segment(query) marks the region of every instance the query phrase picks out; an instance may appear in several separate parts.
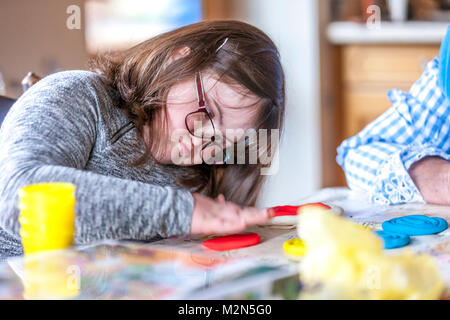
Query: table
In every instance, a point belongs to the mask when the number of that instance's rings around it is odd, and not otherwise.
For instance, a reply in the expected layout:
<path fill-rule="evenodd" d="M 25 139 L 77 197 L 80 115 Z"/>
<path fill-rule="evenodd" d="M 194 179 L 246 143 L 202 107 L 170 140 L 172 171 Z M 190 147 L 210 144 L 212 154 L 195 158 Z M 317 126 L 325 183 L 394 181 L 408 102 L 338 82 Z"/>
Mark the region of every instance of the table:
<path fill-rule="evenodd" d="M 444 218 L 450 224 L 450 207 L 417 203 L 413 203 L 389 206 L 371 204 L 364 195 L 345 188 L 327 188 L 319 191 L 308 197 L 298 200 L 295 204 L 318 202 L 326 202 L 344 208 L 344 215 L 359 224 L 369 227 L 374 231 L 381 230 L 381 222 L 397 217 L 412 214 L 422 214 Z M 275 263 L 288 265 L 294 263 L 283 252 L 282 246 L 285 241 L 298 237 L 296 229 L 287 230 L 258 226 L 247 229 L 248 231 L 258 233 L 262 239 L 261 245 L 226 252 L 209 252 L 208 254 L 215 257 L 236 258 L 251 258 L 263 262 Z M 442 274 L 446 285 L 445 297 L 450 297 L 450 228 L 436 235 L 412 237 L 411 243 L 403 248 L 384 250 L 389 253 L 393 254 L 411 249 L 418 253 L 428 253 L 435 259 Z M 159 240 L 153 245 L 164 247 L 173 247 L 184 248 L 193 252 L 205 252 L 201 247 L 201 239 L 177 238 Z"/>
<path fill-rule="evenodd" d="M 281 279 L 285 277 L 291 277 L 298 268 L 298 263 L 284 254 L 282 247 L 285 241 L 298 237 L 296 229 L 279 229 L 266 226 L 255 226 L 247 230 L 260 234 L 262 241 L 259 245 L 226 252 L 215 252 L 203 249 L 201 243 L 206 237 L 176 237 L 149 243 L 112 242 L 100 243 L 68 250 L 62 250 L 56 261 L 67 261 L 67 266 L 82 273 L 83 285 L 89 289 L 83 291 L 83 298 L 116 299 L 129 298 L 154 299 L 181 297 L 194 287 L 211 290 L 206 295 L 197 290 L 197 297 L 211 297 L 215 294 L 210 287 L 218 278 L 222 284 L 221 292 L 227 288 L 229 296 L 236 297 L 233 292 L 238 287 L 244 288 L 241 274 L 256 274 L 267 283 L 264 279 Z M 415 203 L 392 206 L 382 206 L 369 203 L 364 196 L 344 188 L 327 188 L 317 192 L 292 204 L 315 202 L 327 202 L 344 209 L 345 216 L 357 223 L 367 226 L 374 230 L 379 230 L 383 221 L 399 216 L 410 214 L 425 214 L 431 216 L 438 216 L 450 221 L 450 207 L 439 206 Z M 446 289 L 443 297 L 450 297 L 450 228 L 437 235 L 414 237 L 409 247 L 387 250 L 390 254 L 410 249 L 416 252 L 426 252 L 434 258 L 444 278 Z M 22 298 L 23 285 L 17 275 L 23 278 L 23 258 L 8 259 L 9 264 L 0 264 L 0 298 Z M 155 282 L 169 284 L 161 288 L 154 285 Z M 250 298 L 268 298 L 254 293 Z M 234 283 L 224 287 L 222 282 Z M 61 266 L 54 266 L 55 271 Z"/>

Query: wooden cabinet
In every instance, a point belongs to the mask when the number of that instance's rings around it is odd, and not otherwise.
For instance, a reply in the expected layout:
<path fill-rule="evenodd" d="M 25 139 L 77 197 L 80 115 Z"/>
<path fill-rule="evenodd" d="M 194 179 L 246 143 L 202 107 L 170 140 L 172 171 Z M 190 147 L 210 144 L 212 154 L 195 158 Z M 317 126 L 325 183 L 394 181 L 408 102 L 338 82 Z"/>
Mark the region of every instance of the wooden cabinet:
<path fill-rule="evenodd" d="M 216 20 L 229 19 L 231 14 L 231 4 L 229 0 L 202 0 L 202 4 L 203 20 Z"/>
<path fill-rule="evenodd" d="M 344 139 L 354 135 L 389 108 L 391 104 L 387 97 L 387 91 L 396 88 L 407 91 L 414 82 L 419 79 L 424 70 L 427 63 L 439 54 L 439 46 L 435 45 L 349 45 L 341 47 L 341 58 L 342 68 L 341 79 L 342 83 L 341 108 L 343 119 L 343 130 L 342 135 Z"/>

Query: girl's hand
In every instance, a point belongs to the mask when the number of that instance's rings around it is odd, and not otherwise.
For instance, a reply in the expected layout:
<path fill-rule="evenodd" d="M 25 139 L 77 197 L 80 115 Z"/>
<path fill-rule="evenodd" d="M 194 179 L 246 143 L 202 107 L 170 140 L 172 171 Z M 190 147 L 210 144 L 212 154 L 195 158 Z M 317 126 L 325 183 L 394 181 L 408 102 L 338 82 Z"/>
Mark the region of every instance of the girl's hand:
<path fill-rule="evenodd" d="M 450 162 L 438 157 L 426 157 L 412 165 L 408 172 L 413 181 L 424 199 L 427 203 L 431 203 L 443 205 L 450 205 Z"/>
<path fill-rule="evenodd" d="M 194 201 L 194 209 L 191 224 L 191 235 L 200 234 L 210 234 L 233 233 L 245 230 L 247 226 L 258 224 L 262 224 L 269 220 L 273 214 L 271 210 L 263 209 L 259 209 L 252 207 L 241 207 L 231 202 L 226 202 L 222 194 L 215 200 L 198 193 L 193 193 Z"/>

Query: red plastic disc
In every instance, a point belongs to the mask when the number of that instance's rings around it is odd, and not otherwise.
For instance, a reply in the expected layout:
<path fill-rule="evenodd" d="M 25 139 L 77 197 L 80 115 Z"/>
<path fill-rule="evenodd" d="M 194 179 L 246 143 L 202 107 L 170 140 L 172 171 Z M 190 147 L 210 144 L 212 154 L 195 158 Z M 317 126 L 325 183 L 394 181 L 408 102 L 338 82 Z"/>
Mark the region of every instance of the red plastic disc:
<path fill-rule="evenodd" d="M 278 206 L 273 208 L 274 210 L 274 217 L 280 216 L 284 216 L 297 215 L 298 210 L 301 208 L 308 206 L 314 206 L 321 207 L 325 209 L 330 209 L 332 208 L 327 205 L 320 202 L 316 203 L 311 203 L 298 206 Z"/>
<path fill-rule="evenodd" d="M 261 239 L 259 235 L 255 233 L 244 233 L 242 234 L 235 234 L 224 236 L 217 237 L 206 241 L 202 242 L 202 246 L 209 249 L 216 251 L 225 251 L 230 250 L 237 249 L 250 246 L 260 243 Z"/>

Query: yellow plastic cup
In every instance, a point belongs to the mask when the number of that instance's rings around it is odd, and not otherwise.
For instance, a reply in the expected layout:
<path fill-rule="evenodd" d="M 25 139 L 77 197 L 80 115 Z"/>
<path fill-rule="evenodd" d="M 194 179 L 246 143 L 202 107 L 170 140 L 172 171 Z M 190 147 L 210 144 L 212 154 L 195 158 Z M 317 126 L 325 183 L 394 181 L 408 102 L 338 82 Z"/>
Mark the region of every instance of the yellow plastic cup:
<path fill-rule="evenodd" d="M 72 222 L 71 226 L 70 224 L 64 224 L 66 225 L 60 224 L 60 225 L 58 229 L 53 228 L 49 226 L 44 222 L 36 222 L 33 224 L 21 224 L 21 231 L 24 231 L 28 233 L 49 233 L 66 234 L 68 233 L 73 234 L 74 230 L 74 226 Z"/>
<path fill-rule="evenodd" d="M 72 183 L 56 182 L 51 183 L 44 183 L 29 185 L 18 190 L 20 215 L 19 220 L 21 227 L 20 233 L 25 254 L 33 253 L 46 250 L 61 249 L 69 247 L 72 243 L 75 229 L 74 225 L 75 215 L 74 211 L 75 203 L 75 187 Z"/>
<path fill-rule="evenodd" d="M 22 238 L 24 243 L 27 243 L 27 249 L 33 248 L 32 252 L 36 252 L 44 250 L 55 249 L 61 249 L 65 248 L 70 247 L 73 241 L 73 234 L 47 234 L 44 236 L 38 235 L 21 230 L 20 234 Z M 38 250 L 42 247 L 44 247 L 47 249 Z"/>

